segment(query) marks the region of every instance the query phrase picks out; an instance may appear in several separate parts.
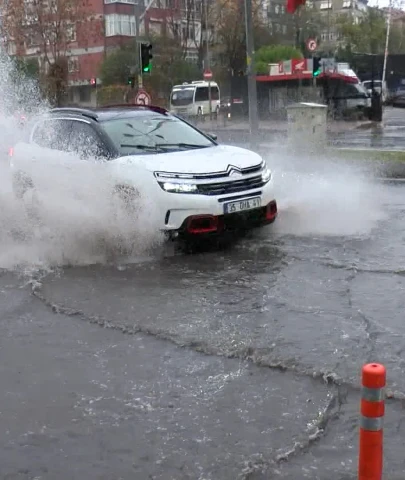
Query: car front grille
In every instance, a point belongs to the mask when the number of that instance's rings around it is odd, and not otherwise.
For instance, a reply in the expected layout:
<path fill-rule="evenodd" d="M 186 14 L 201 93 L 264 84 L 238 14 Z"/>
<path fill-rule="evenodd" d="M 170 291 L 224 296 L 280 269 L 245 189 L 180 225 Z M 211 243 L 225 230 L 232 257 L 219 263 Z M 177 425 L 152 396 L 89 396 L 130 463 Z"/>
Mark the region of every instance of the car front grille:
<path fill-rule="evenodd" d="M 198 194 L 204 195 L 215 196 L 234 193 L 250 190 L 262 187 L 265 183 L 262 179 L 262 175 L 257 175 L 252 177 L 239 179 L 240 180 L 233 181 L 214 183 L 206 183 L 198 185 Z"/>

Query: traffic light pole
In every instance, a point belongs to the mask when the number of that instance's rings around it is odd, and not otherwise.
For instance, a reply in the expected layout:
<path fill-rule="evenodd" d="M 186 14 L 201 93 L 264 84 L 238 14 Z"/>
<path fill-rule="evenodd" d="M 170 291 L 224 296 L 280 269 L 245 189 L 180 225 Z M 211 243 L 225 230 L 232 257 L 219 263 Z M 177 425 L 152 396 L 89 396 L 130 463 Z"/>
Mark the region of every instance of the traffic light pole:
<path fill-rule="evenodd" d="M 257 136 L 259 124 L 258 119 L 256 73 L 255 69 L 254 52 L 253 22 L 252 15 L 252 0 L 245 0 L 245 16 L 246 36 L 247 64 L 248 86 L 249 125 L 251 141 Z"/>
<path fill-rule="evenodd" d="M 140 12 L 141 4 L 142 0 L 135 0 L 134 6 L 135 28 L 135 46 L 136 50 L 135 67 L 138 71 L 138 88 L 142 88 L 143 86 L 142 70 L 141 65 L 141 54 L 140 31 Z"/>

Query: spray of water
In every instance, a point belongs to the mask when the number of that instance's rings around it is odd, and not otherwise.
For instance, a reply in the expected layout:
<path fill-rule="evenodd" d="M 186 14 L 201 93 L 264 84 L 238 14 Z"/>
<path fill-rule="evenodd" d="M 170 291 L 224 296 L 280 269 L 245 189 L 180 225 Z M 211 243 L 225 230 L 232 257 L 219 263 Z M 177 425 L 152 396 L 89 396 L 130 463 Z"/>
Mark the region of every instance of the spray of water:
<path fill-rule="evenodd" d="M 385 218 L 384 211 L 383 188 L 373 177 L 372 173 L 359 166 L 343 162 L 341 158 L 328 157 L 325 152 L 317 155 L 293 154 L 284 152 L 269 156 L 268 162 L 273 168 L 275 175 L 275 189 L 280 211 L 279 219 L 273 227 L 276 232 L 282 234 L 334 236 L 349 236 L 366 235 L 370 233 L 380 220 Z"/>
<path fill-rule="evenodd" d="M 129 258 L 138 255 L 143 255 L 162 240 L 158 232 L 157 215 L 153 201 L 142 187 L 138 186 L 138 195 L 131 208 L 114 191 L 115 186 L 112 178 L 99 162 L 93 161 L 84 162 L 76 158 L 66 158 L 63 167 L 60 162 L 62 153 L 22 144 L 19 151 L 37 172 L 35 189 L 28 190 L 21 199 L 16 196 L 12 186 L 12 176 L 7 154 L 8 148 L 21 140 L 21 130 L 16 113 L 39 112 L 48 108 L 46 102 L 42 101 L 34 83 L 24 83 L 24 89 L 19 87 L 13 66 L 7 58 L 0 58 L 0 96 L 6 99 L 0 112 L 0 267 L 9 269 L 38 267 L 45 268 L 63 265 L 85 264 L 114 261 L 123 255 Z M 69 161 L 74 168 L 65 168 Z"/>
<path fill-rule="evenodd" d="M 17 199 L 13 191 L 7 155 L 8 148 L 20 140 L 21 130 L 16 113 L 45 111 L 49 106 L 42 100 L 34 82 L 19 81 L 12 64 L 7 58 L 0 57 L 0 93 L 3 101 L 0 105 L 0 262 L 0 268 L 43 267 L 113 261 L 124 253 L 128 259 L 145 255 L 153 245 L 159 246 L 163 238 L 158 232 L 158 214 L 153 198 L 140 188 L 136 211 L 129 211 L 112 193 L 114 186 L 108 173 L 95 162 L 82 162 L 71 170 L 57 171 L 54 152 L 27 147 L 26 158 L 31 159 L 34 155 L 41 180 L 34 190 L 26 193 L 23 199 Z M 355 235 L 368 233 L 382 217 L 383 211 L 380 188 L 366 175 L 340 161 L 321 155 L 317 158 L 279 152 L 270 156 L 268 161 L 275 174 L 275 195 L 281 212 L 272 229 L 281 234 L 312 235 Z"/>

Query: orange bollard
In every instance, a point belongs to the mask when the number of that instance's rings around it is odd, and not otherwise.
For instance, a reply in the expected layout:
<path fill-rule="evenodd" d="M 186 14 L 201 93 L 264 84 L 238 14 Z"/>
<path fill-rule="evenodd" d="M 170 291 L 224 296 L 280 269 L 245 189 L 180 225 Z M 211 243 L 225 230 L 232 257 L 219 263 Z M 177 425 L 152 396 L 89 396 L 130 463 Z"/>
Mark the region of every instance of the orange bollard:
<path fill-rule="evenodd" d="M 381 480 L 383 469 L 383 419 L 385 411 L 384 394 L 384 390 L 386 383 L 386 370 L 383 365 L 374 363 L 364 365 L 362 369 L 362 384 L 361 411 L 359 441 L 359 455 L 358 480 Z"/>

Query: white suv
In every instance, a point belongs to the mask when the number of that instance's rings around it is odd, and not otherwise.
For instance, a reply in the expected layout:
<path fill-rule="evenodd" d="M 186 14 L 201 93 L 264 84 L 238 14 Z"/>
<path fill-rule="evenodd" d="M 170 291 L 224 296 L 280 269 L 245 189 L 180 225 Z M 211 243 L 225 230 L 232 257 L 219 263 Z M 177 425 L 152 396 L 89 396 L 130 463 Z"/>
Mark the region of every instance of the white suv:
<path fill-rule="evenodd" d="M 29 126 L 27 139 L 10 149 L 15 194 L 20 197 L 43 181 L 43 172 L 27 153 L 27 144 L 35 144 L 42 148 L 72 153 L 81 160 L 95 159 L 108 169 L 114 185 L 114 191 L 129 201 L 135 201 L 140 192 L 146 192 L 158 211 L 160 228 L 172 237 L 200 237 L 205 235 L 220 234 L 229 229 L 247 229 L 271 223 L 277 218 L 277 204 L 274 198 L 272 174 L 261 157 L 252 151 L 236 147 L 217 145 L 215 136 L 204 133 L 183 120 L 158 107 L 125 105 L 99 108 L 92 110 L 69 108 L 54 109 L 46 114 L 33 119 Z M 55 163 L 63 163 L 62 155 L 54 155 Z M 74 170 L 74 163 L 69 165 L 70 171 Z"/>

